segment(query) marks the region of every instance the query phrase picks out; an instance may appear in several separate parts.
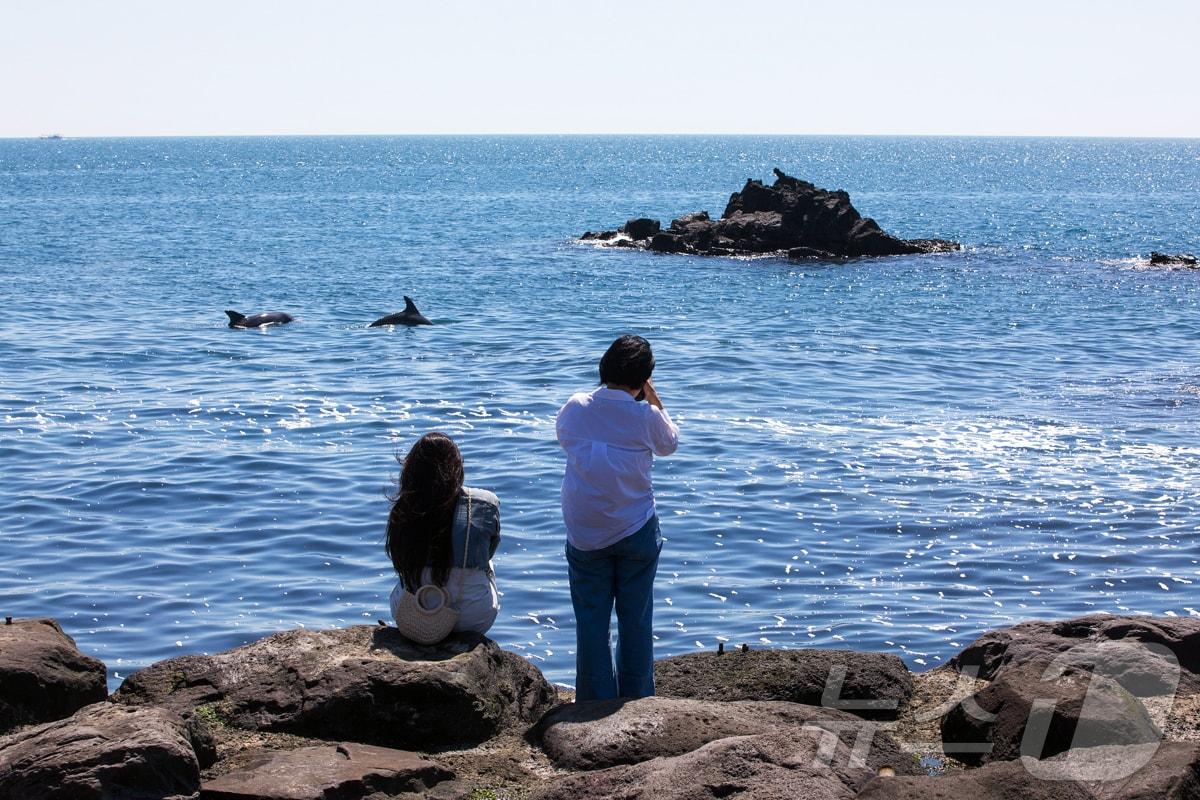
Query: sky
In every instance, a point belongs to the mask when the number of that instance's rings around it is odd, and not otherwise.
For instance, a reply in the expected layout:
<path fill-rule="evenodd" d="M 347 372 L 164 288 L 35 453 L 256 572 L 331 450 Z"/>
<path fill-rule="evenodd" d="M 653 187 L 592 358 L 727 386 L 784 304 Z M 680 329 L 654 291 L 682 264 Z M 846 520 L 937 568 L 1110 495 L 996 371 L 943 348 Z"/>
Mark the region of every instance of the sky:
<path fill-rule="evenodd" d="M 0 0 L 0 137 L 71 136 L 513 133 L 651 133 L 1200 136 L 1199 1 L 1003 0 L 857 0 L 853 2 L 656 0 L 591 2 L 526 0 L 342 2 L 227 0 Z"/>

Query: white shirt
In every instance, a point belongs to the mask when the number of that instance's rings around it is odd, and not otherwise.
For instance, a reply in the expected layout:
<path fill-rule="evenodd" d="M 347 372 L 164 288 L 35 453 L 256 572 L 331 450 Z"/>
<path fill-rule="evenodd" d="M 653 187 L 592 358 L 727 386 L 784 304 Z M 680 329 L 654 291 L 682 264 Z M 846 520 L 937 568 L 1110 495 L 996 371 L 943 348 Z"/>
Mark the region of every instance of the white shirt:
<path fill-rule="evenodd" d="M 679 430 L 666 411 L 636 400 L 627 392 L 601 386 L 589 393 L 577 393 L 559 410 L 556 423 L 557 439 L 566 452 L 567 462 L 561 493 L 563 515 L 569 543 L 580 550 L 597 550 L 610 545 L 639 530 L 655 513 L 651 476 L 653 455 L 667 456 L 677 449 Z"/>

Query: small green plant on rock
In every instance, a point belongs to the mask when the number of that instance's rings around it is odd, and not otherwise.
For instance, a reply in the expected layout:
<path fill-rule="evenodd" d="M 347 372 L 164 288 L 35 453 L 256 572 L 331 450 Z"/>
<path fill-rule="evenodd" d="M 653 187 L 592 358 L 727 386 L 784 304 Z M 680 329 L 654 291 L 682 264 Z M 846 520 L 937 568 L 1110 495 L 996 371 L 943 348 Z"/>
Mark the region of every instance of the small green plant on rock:
<path fill-rule="evenodd" d="M 214 705 L 203 705 L 195 708 L 194 713 L 195 715 L 206 722 L 211 726 L 218 727 L 223 727 L 227 725 L 227 721 Z"/>

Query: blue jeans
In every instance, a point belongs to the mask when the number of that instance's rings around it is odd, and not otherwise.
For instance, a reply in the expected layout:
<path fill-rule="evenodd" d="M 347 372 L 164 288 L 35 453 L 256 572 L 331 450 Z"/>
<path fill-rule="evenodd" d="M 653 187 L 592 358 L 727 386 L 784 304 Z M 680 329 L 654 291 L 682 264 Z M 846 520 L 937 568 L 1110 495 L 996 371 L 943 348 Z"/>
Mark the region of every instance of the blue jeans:
<path fill-rule="evenodd" d="M 576 619 L 577 647 L 576 700 L 650 696 L 654 694 L 652 617 L 653 605 L 653 588 L 662 542 L 657 515 L 653 516 L 640 530 L 607 547 L 593 551 L 578 550 L 568 542 L 566 548 L 572 602 Z M 615 671 L 610 638 L 610 623 L 615 603 L 618 623 L 618 640 Z"/>

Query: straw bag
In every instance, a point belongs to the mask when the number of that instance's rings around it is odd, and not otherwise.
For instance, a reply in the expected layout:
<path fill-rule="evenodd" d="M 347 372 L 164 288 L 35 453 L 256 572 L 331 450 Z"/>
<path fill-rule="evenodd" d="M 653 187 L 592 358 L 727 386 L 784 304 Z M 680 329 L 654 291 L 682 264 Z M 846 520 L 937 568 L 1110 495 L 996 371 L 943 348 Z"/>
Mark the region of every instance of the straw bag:
<path fill-rule="evenodd" d="M 444 589 L 430 582 L 419 587 L 415 593 L 405 590 L 398 603 L 395 616 L 397 628 L 406 638 L 423 645 L 433 645 L 445 639 L 453 630 L 461 613 L 449 605 L 449 597 Z M 459 577 L 459 592 L 461 596 L 469 549 L 471 521 L 471 499 L 469 493 L 465 493 L 467 508 L 466 535 L 462 567 Z"/>

